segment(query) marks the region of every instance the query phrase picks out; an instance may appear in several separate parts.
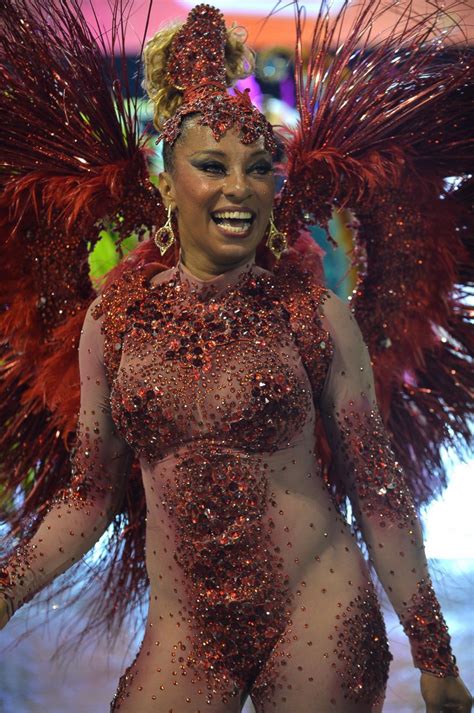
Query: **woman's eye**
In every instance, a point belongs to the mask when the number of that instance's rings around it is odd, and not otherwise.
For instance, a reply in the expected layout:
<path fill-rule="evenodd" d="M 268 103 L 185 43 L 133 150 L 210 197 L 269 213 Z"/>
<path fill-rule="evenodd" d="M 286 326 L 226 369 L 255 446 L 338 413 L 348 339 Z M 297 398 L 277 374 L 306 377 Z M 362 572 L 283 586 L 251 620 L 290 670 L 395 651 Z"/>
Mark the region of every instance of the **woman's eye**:
<path fill-rule="evenodd" d="M 211 173 L 225 173 L 225 168 L 222 164 L 214 162 L 207 162 L 199 165 L 200 170 Z"/>
<path fill-rule="evenodd" d="M 251 167 L 250 171 L 259 175 L 265 175 L 272 172 L 273 170 L 273 166 L 266 162 L 262 162 L 264 163 L 259 163 Z"/>
<path fill-rule="evenodd" d="M 207 173 L 218 175 L 222 175 L 226 174 L 227 169 L 222 163 L 211 161 L 206 161 L 206 162 L 195 164 L 198 169 Z M 273 165 L 267 162 L 260 162 L 248 168 L 248 173 L 253 173 L 259 175 L 266 175 L 273 171 Z"/>

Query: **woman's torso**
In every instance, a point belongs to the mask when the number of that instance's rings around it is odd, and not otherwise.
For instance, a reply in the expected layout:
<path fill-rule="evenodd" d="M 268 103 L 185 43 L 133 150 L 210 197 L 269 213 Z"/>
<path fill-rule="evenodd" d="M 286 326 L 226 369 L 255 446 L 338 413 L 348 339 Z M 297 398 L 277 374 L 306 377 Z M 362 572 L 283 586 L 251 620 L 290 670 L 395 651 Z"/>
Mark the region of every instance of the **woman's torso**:
<path fill-rule="evenodd" d="M 320 367 L 310 379 L 301 358 L 290 315 L 273 276 L 250 264 L 206 284 L 189 274 L 183 266 L 159 274 L 128 309 L 118 370 L 113 381 L 112 411 L 117 427 L 140 458 L 147 505 L 147 567 L 150 580 L 150 606 L 145 644 L 147 658 L 161 659 L 155 639 L 179 635 L 176 646 L 187 642 L 185 659 L 206 660 L 213 670 L 231 671 L 235 681 L 251 680 L 289 622 L 296 607 L 321 588 L 325 577 L 366 577 L 347 526 L 335 508 L 321 476 L 314 435 L 315 421 L 314 392 L 321 388 L 331 351 L 321 349 Z M 328 342 L 317 321 L 299 326 L 303 333 L 314 330 L 315 344 Z M 350 555 L 343 572 L 336 567 L 342 551 Z"/>

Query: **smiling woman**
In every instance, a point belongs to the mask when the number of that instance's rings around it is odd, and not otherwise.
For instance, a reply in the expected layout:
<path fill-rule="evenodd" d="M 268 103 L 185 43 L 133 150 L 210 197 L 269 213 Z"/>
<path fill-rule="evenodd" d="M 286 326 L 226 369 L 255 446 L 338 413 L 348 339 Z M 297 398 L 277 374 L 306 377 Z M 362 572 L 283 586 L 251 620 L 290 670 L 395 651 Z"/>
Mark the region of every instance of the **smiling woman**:
<path fill-rule="evenodd" d="M 130 582 L 149 583 L 149 605 L 144 638 L 135 659 L 121 678 L 110 711 L 125 713 L 239 713 L 250 696 L 258 713 L 377 713 L 382 708 L 391 657 L 382 615 L 368 565 L 334 492 L 349 498 L 369 556 L 410 641 L 428 712 L 469 711 L 472 699 L 461 681 L 445 623 L 430 579 L 413 495 L 378 410 L 370 354 L 349 306 L 323 285 L 315 268 L 315 250 L 302 226 L 323 192 L 326 215 L 332 207 L 331 180 L 344 168 L 356 184 L 353 195 L 363 196 L 367 175 L 359 179 L 356 162 L 332 149 L 314 170 L 289 183 L 280 196 L 278 221 L 285 219 L 285 235 L 277 230 L 272 216 L 278 143 L 271 126 L 245 93 L 228 94 L 227 87 L 248 71 L 251 55 L 217 9 L 201 4 L 191 12 L 184 26 L 165 27 L 145 47 L 146 86 L 155 105 L 155 121 L 165 143 L 165 169 L 159 176 L 160 198 L 147 184 L 136 203 L 142 209 L 148 196 L 169 212 L 166 224 L 155 226 L 154 243 L 149 239 L 123 264 L 86 311 L 79 347 L 81 401 L 71 480 L 48 500 L 31 539 L 25 538 L 0 571 L 0 626 L 48 583 L 82 557 L 126 503 L 129 524 L 114 534 L 119 544 L 112 557 L 120 576 L 103 579 L 115 612 L 131 593 Z M 368 160 L 385 167 L 390 152 L 380 158 L 369 143 Z M 421 83 L 426 95 L 428 79 L 422 62 Z M 394 108 L 390 106 L 388 126 L 391 142 Z M 393 88 L 395 63 L 386 79 Z M 140 533 L 130 547 L 130 530 Z M 293 163 L 300 159 L 298 138 Z"/>
<path fill-rule="evenodd" d="M 243 264 L 255 256 L 256 250 L 267 230 L 274 201 L 275 187 L 271 154 L 265 148 L 262 136 L 250 144 L 243 144 L 236 129 L 230 130 L 217 142 L 210 128 L 199 124 L 198 118 L 189 118 L 186 123 L 186 129 L 175 145 L 172 169 L 162 173 L 159 178 L 159 187 L 166 207 L 170 206 L 176 215 L 183 263 L 199 278 L 206 279 Z"/>

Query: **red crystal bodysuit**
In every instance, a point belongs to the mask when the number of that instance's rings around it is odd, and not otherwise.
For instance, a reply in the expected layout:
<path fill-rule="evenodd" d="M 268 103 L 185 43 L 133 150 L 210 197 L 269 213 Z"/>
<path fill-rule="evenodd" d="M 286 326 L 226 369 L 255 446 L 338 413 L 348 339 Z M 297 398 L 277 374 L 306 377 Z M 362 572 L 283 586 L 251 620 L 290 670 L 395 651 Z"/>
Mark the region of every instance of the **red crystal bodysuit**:
<path fill-rule="evenodd" d="M 195 277 L 181 264 L 150 279 L 139 273 L 126 275 L 90 310 L 83 331 L 80 350 L 82 396 L 75 486 L 58 498 L 32 541 L 8 563 L 3 575 L 5 591 L 16 607 L 82 555 L 104 530 L 120 500 L 131 452 L 140 459 L 147 502 L 147 566 L 150 582 L 150 604 L 144 640 L 134 662 L 122 678 L 111 709 L 123 713 L 182 713 L 238 711 L 247 692 L 251 695 L 258 713 L 366 712 L 380 710 L 390 659 L 383 622 L 365 561 L 344 518 L 339 513 L 322 478 L 314 436 L 316 420 L 322 417 L 333 455 L 333 466 L 344 479 L 375 567 L 410 638 L 415 665 L 440 676 L 457 674 L 446 627 L 430 584 L 418 521 L 377 411 L 369 356 L 350 311 L 338 298 L 293 265 L 270 274 L 251 262 L 205 283 Z"/>

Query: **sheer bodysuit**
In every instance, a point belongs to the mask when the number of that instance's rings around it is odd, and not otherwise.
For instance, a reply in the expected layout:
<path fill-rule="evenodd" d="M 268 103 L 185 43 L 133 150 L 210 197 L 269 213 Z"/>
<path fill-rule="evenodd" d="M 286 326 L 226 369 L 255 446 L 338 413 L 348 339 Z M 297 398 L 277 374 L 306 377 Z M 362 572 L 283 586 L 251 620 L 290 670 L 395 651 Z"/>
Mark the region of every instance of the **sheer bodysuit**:
<path fill-rule="evenodd" d="M 440 676 L 457 674 L 447 629 L 429 580 L 419 525 L 402 472 L 393 455 L 377 409 L 369 354 L 349 308 L 336 296 L 294 265 L 270 273 L 249 262 L 206 283 L 194 277 L 183 264 L 149 278 L 138 272 L 126 275 L 89 309 L 80 343 L 81 405 L 73 487 L 54 502 L 30 544 L 9 561 L 3 573 L 4 590 L 16 608 L 82 556 L 103 532 L 120 503 L 131 458 L 139 458 L 147 502 L 146 563 L 150 581 L 150 604 L 144 638 L 137 657 L 122 677 L 111 710 L 123 713 L 239 712 L 246 695 L 251 695 L 258 713 L 357 713 L 380 710 L 391 657 L 374 587 L 352 531 L 338 510 L 322 477 L 314 425 L 321 419 L 332 453 L 332 468 L 344 481 L 373 563 L 410 639 L 415 665 Z"/>

